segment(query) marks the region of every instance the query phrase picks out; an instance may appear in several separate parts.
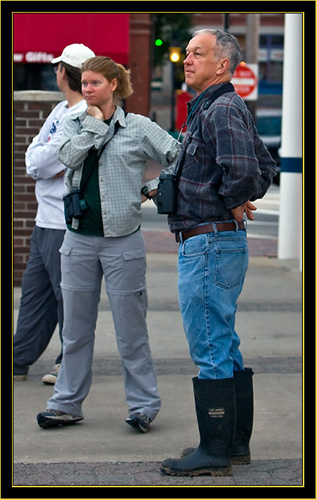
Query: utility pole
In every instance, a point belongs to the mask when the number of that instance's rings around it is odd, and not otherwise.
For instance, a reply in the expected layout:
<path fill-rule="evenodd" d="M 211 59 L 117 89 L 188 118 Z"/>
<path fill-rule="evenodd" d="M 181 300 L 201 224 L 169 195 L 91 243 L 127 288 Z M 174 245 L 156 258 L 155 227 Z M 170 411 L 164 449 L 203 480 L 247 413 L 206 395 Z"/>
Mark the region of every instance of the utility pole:
<path fill-rule="evenodd" d="M 301 269 L 302 199 L 302 71 L 302 14 L 285 14 L 284 56 L 283 77 L 282 127 L 281 163 L 280 186 L 280 210 L 278 244 L 278 259 L 299 259 Z"/>
<path fill-rule="evenodd" d="M 259 36 L 260 14 L 256 13 L 246 14 L 246 39 L 245 52 L 247 66 L 249 64 L 258 64 L 258 58 Z M 246 103 L 249 109 L 252 114 L 254 119 L 256 114 L 256 100 L 253 101 L 249 100 Z"/>

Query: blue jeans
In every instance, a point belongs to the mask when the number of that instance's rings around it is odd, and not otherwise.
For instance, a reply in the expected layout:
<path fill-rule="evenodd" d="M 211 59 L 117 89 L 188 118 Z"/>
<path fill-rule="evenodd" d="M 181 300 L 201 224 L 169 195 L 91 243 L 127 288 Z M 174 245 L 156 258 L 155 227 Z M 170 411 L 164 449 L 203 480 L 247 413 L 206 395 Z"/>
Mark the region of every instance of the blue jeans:
<path fill-rule="evenodd" d="M 235 317 L 237 306 L 237 300 L 241 292 L 248 265 L 248 249 L 246 231 L 236 230 L 210 233 L 193 236 L 179 244 L 178 273 L 178 281 L 179 301 L 183 324 L 189 346 L 191 358 L 199 369 L 198 379 L 212 379 L 233 378 L 233 371 L 243 370 L 243 359 L 239 349 L 240 341 L 239 337 L 235 330 Z"/>

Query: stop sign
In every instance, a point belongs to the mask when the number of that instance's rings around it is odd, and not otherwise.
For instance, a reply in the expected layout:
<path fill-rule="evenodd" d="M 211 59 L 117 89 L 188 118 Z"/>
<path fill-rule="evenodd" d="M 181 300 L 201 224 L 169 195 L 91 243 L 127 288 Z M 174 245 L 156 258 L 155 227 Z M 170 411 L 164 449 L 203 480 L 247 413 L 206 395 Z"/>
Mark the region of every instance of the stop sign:
<path fill-rule="evenodd" d="M 257 99 L 257 95 L 258 77 L 257 79 L 258 68 L 257 64 L 253 64 L 247 65 L 244 63 L 238 66 L 235 71 L 231 80 L 236 92 L 245 100 L 253 100 Z"/>

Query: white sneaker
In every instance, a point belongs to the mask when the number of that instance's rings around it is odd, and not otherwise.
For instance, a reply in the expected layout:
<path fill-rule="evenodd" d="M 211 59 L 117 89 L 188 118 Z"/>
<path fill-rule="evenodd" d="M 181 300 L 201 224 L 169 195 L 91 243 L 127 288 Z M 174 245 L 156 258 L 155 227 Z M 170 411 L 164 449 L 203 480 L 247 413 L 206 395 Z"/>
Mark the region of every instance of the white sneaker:
<path fill-rule="evenodd" d="M 42 377 L 42 382 L 45 384 L 50 385 L 54 385 L 56 381 L 57 377 L 61 364 L 57 364 L 55 365 L 54 366 L 52 372 L 51 372 L 47 374 Z"/>

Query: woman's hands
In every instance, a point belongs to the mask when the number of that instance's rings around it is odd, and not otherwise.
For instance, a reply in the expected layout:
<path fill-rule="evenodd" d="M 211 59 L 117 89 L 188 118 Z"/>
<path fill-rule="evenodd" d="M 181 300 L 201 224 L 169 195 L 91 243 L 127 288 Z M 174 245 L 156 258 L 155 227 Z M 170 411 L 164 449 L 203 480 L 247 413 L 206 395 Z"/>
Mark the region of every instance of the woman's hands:
<path fill-rule="evenodd" d="M 90 105 L 88 105 L 87 112 L 88 115 L 100 120 L 104 121 L 104 117 L 102 112 L 98 106 Z"/>
<path fill-rule="evenodd" d="M 146 197 L 142 192 L 141 195 L 142 199 L 141 203 L 143 203 L 149 199 L 150 199 L 157 195 L 157 189 L 154 189 L 150 191 L 149 190 L 148 195 L 150 197 Z"/>

